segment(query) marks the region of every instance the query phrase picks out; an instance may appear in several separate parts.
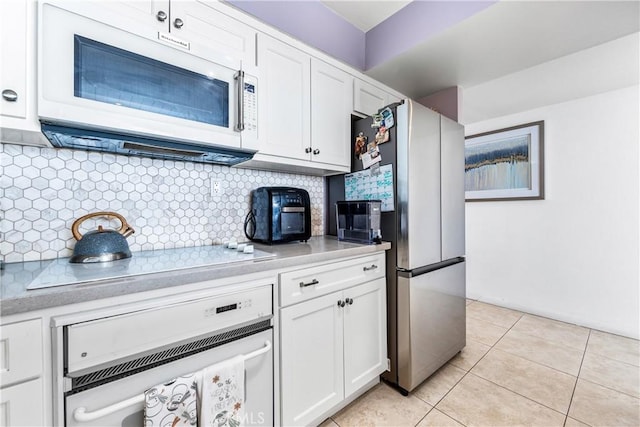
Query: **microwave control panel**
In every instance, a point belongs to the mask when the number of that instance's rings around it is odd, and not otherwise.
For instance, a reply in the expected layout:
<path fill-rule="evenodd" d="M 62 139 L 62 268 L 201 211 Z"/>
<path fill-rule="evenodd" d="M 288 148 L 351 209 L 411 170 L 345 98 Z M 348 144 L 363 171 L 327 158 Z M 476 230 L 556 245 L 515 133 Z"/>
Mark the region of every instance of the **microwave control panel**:
<path fill-rule="evenodd" d="M 257 112 L 258 108 L 257 95 L 257 80 L 254 76 L 245 75 L 243 100 L 244 114 L 244 122 L 245 126 L 244 130 L 251 133 L 257 133 L 257 127 L 258 116 Z"/>

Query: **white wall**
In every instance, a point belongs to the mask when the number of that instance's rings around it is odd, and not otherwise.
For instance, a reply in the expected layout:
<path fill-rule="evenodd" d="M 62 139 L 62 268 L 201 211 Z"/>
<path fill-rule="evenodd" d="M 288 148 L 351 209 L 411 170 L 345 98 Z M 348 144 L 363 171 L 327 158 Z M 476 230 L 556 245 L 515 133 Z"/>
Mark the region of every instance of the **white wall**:
<path fill-rule="evenodd" d="M 638 339 L 640 318 L 639 237 L 639 145 L 640 135 L 639 86 L 627 88 L 466 125 L 467 135 L 540 120 L 545 121 L 545 201 L 466 202 L 467 248 L 467 294 L 471 298 Z"/>

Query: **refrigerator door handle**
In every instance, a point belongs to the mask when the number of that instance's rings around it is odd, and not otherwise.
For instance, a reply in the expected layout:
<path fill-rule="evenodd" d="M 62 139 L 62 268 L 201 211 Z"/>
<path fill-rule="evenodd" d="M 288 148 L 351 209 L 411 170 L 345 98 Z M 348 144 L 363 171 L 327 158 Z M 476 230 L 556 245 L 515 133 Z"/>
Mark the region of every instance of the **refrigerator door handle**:
<path fill-rule="evenodd" d="M 413 269 L 396 268 L 399 276 L 405 278 L 410 278 L 415 277 L 456 264 L 466 261 L 464 257 L 457 257 L 448 260 L 426 266 Z"/>

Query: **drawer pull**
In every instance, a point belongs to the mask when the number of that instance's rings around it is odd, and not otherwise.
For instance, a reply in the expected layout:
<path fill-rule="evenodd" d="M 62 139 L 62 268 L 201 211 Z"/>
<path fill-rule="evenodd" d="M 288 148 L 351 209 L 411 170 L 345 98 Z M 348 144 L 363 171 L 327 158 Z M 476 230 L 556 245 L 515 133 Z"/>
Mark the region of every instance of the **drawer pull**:
<path fill-rule="evenodd" d="M 378 268 L 378 266 L 374 264 L 373 264 L 369 267 L 363 267 L 363 271 L 367 271 L 374 270 Z"/>
<path fill-rule="evenodd" d="M 345 307 L 346 303 L 344 301 L 340 300 L 337 303 L 338 307 L 342 308 Z"/>
<path fill-rule="evenodd" d="M 353 304 L 354 300 L 351 298 L 346 298 L 345 301 L 346 304 L 351 305 Z"/>
<path fill-rule="evenodd" d="M 304 287 L 315 285 L 319 283 L 319 281 L 315 279 L 311 280 L 313 281 L 307 283 L 301 282 L 300 281 L 299 285 L 301 288 Z"/>

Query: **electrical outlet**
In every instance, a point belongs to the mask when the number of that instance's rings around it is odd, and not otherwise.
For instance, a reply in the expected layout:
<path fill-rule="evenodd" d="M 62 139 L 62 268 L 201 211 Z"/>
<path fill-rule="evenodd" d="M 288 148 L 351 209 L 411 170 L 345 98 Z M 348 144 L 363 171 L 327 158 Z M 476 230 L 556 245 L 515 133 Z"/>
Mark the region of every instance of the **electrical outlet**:
<path fill-rule="evenodd" d="M 213 179 L 211 181 L 211 196 L 219 195 L 221 192 L 221 182 Z"/>

